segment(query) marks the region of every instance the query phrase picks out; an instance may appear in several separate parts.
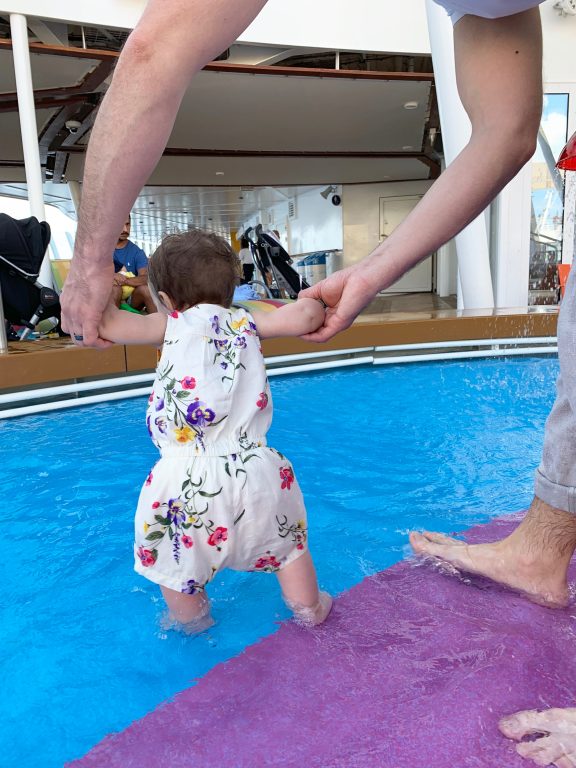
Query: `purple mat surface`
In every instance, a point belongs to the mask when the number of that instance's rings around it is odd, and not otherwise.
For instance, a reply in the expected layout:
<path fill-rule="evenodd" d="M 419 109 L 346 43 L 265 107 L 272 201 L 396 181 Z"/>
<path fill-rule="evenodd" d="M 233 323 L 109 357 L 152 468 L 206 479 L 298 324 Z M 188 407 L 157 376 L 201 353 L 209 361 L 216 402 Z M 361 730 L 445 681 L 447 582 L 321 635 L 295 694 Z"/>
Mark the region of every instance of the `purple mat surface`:
<path fill-rule="evenodd" d="M 496 729 L 500 716 L 525 708 L 573 705 L 576 689 L 575 608 L 552 611 L 477 579 L 467 583 L 407 560 L 360 583 L 337 599 L 332 616 L 325 625 L 310 632 L 288 623 L 232 660 L 214 668 L 194 686 L 119 733 L 106 738 L 81 759 L 69 764 L 75 768 L 157 768 L 258 768 L 262 766 L 321 768 L 517 768 L 528 767 Z M 477 541 L 501 537 L 514 527 L 513 517 L 470 529 L 466 538 Z"/>

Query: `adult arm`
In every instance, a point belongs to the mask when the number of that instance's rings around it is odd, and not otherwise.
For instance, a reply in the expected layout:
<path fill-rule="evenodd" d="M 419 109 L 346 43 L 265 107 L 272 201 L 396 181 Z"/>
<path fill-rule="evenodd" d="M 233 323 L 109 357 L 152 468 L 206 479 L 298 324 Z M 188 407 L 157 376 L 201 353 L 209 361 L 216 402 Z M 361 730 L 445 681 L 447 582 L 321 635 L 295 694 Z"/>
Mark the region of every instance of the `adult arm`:
<path fill-rule="evenodd" d="M 267 338 L 291 336 L 301 336 L 317 329 L 321 326 L 324 319 L 325 310 L 319 301 L 305 298 L 292 303 L 284 305 L 272 312 L 254 312 L 252 316 L 256 325 L 258 334 L 262 339 Z"/>
<path fill-rule="evenodd" d="M 120 231 L 135 200 L 165 148 L 181 101 L 191 77 L 235 40 L 265 5 L 265 0 L 150 0 L 139 23 L 129 38 L 118 61 L 111 85 L 104 99 L 92 132 L 86 162 L 74 256 L 62 299 L 64 329 L 72 334 L 84 336 L 84 345 L 100 347 L 108 346 L 97 334 L 98 323 L 108 300 L 113 278 L 112 253 Z"/>
<path fill-rule="evenodd" d="M 471 121 L 472 131 L 470 142 L 436 182 L 411 213 L 381 245 L 362 262 L 339 272 L 304 292 L 302 296 L 321 298 L 328 306 L 324 327 L 307 338 L 314 341 L 326 341 L 338 332 L 348 327 L 379 291 L 391 285 L 409 270 L 458 233 L 480 213 L 530 158 L 535 150 L 542 105 L 542 43 L 539 11 L 534 9 L 512 16 L 494 20 L 471 16 L 464 16 L 454 27 L 455 58 L 459 94 Z"/>
<path fill-rule="evenodd" d="M 125 279 L 123 284 L 128 286 L 137 287 L 143 285 L 147 285 L 148 281 L 148 271 L 147 267 L 143 267 L 138 269 L 137 276 L 133 277 L 129 277 Z"/>

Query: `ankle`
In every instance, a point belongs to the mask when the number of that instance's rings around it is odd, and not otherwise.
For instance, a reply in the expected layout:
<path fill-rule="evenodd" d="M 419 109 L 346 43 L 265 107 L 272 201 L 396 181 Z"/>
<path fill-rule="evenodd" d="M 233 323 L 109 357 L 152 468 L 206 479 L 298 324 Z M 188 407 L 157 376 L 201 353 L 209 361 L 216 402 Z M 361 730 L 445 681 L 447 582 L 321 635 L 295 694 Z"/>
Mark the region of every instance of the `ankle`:
<path fill-rule="evenodd" d="M 315 604 L 311 606 L 307 606 L 290 600 L 284 596 L 284 601 L 293 613 L 295 621 L 304 626 L 309 627 L 316 626 L 324 622 L 331 610 L 332 606 L 332 598 L 328 593 L 320 591 L 318 594 L 318 598 Z"/>
<path fill-rule="evenodd" d="M 512 553 L 517 564 L 523 567 L 555 572 L 560 568 L 566 568 L 576 548 L 576 515 L 551 506 L 535 497 L 525 517 L 513 533 L 500 543 L 502 551 Z"/>

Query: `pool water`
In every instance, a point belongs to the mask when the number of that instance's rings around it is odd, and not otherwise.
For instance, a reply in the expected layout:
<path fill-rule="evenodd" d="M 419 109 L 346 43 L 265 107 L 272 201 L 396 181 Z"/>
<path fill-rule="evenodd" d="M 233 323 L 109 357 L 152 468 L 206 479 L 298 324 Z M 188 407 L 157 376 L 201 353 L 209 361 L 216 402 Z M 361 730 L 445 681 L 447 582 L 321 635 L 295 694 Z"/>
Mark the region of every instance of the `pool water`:
<path fill-rule="evenodd" d="M 217 626 L 198 638 L 161 630 L 162 605 L 156 587 L 132 572 L 132 517 L 140 486 L 157 455 L 146 434 L 143 398 L 0 422 L 0 495 L 3 531 L 2 563 L 5 583 L 0 638 L 2 680 L 0 748 L 2 766 L 53 768 L 79 756 L 110 732 L 120 730 L 252 643 L 276 630 L 278 623 L 288 617 L 273 575 L 221 573 L 210 589 Z M 268 440 L 291 458 L 307 501 L 311 546 L 322 586 L 335 595 L 407 555 L 407 530 L 424 527 L 451 532 L 527 506 L 531 497 L 533 472 L 539 461 L 545 419 L 553 402 L 557 360 L 536 358 L 357 368 L 271 379 L 276 418 Z"/>

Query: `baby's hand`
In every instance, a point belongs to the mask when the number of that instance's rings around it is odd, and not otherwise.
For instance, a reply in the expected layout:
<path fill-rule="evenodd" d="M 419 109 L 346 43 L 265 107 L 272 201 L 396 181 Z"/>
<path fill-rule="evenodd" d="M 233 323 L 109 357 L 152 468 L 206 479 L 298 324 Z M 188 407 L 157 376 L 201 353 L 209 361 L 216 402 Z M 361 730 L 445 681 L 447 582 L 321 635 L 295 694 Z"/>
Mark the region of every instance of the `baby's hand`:
<path fill-rule="evenodd" d="M 302 332 L 298 335 L 302 336 L 307 333 L 311 333 L 322 327 L 325 317 L 325 306 L 323 302 L 317 299 L 303 298 L 298 298 L 295 306 L 299 311 L 299 313 L 302 317 L 303 324 L 310 329 Z"/>

